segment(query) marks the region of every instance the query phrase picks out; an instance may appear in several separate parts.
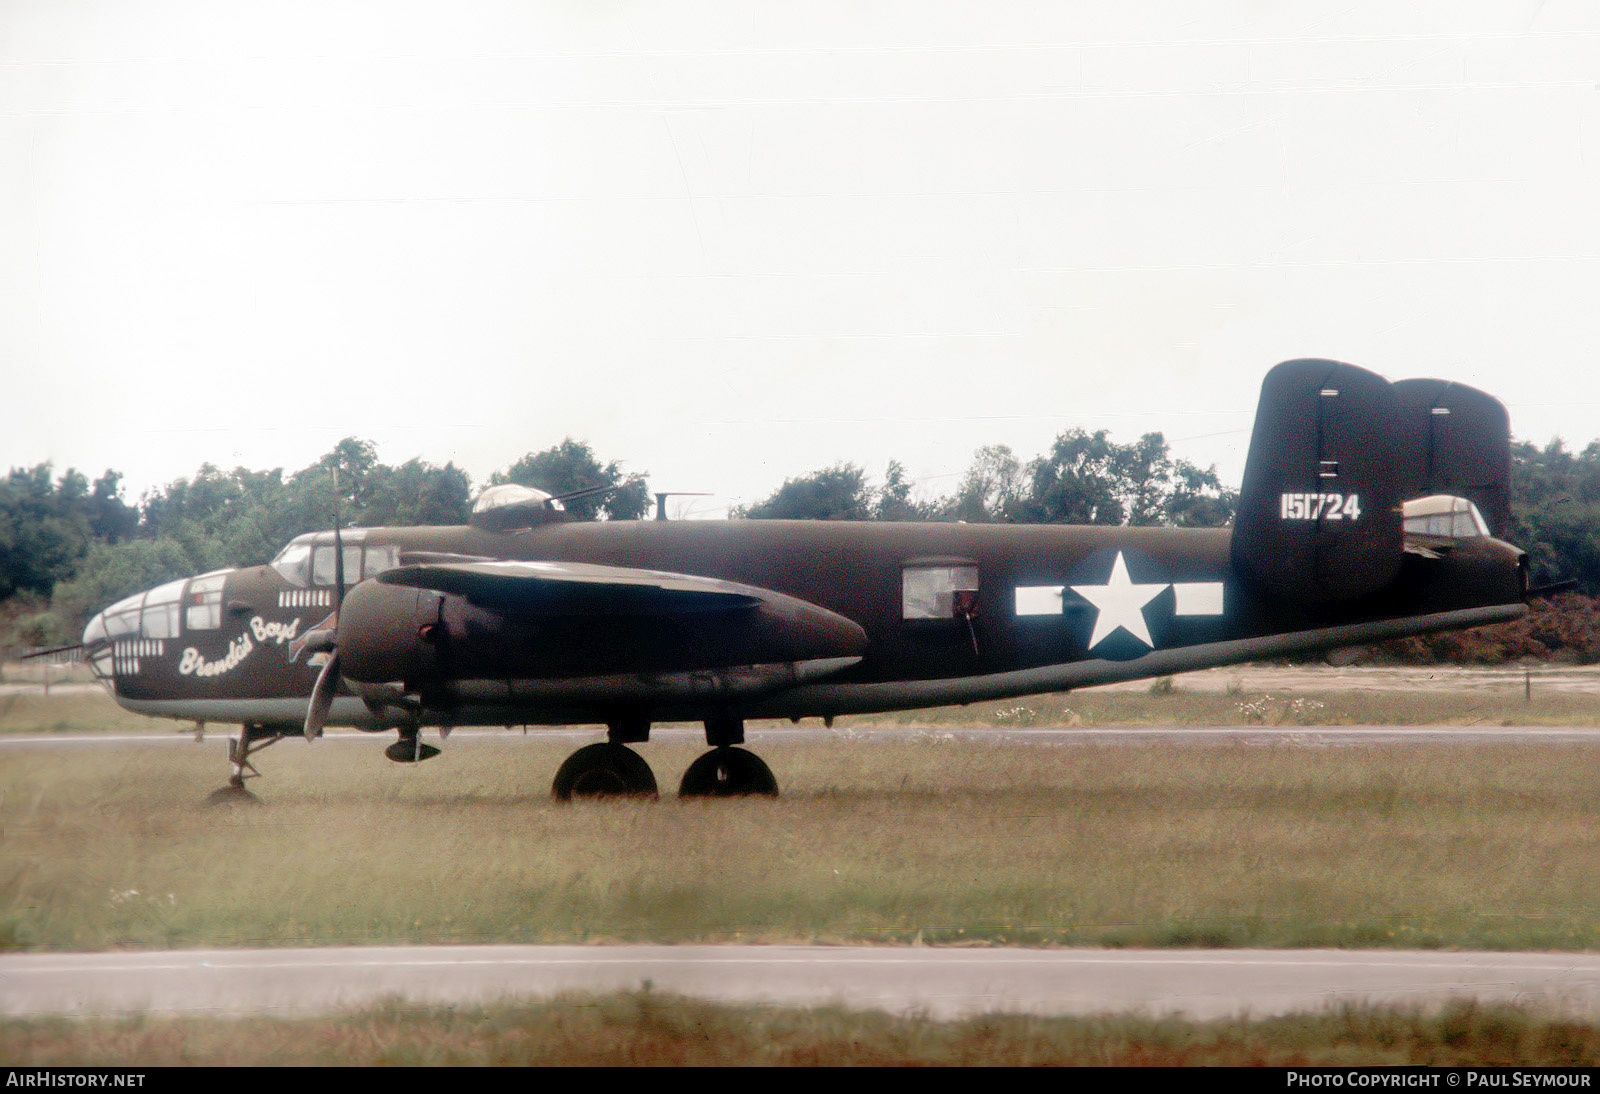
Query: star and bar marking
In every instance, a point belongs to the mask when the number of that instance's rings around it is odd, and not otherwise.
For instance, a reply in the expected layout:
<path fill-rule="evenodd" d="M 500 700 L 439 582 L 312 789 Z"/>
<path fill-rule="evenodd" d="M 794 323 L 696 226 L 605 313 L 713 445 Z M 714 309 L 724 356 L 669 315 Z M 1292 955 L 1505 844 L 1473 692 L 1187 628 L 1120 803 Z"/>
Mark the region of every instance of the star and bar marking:
<path fill-rule="evenodd" d="M 1211 616 L 1223 614 L 1223 582 L 1133 582 L 1123 554 L 1120 550 L 1114 560 L 1108 580 L 1103 584 L 1082 584 L 1047 586 L 1017 586 L 1014 591 L 1016 616 L 1053 616 L 1062 614 L 1065 593 L 1067 588 L 1093 605 L 1096 611 L 1095 623 L 1087 647 L 1092 649 L 1121 629 L 1136 639 L 1152 649 L 1154 643 L 1143 613 L 1145 607 L 1169 587 L 1174 590 L 1176 616 Z"/>

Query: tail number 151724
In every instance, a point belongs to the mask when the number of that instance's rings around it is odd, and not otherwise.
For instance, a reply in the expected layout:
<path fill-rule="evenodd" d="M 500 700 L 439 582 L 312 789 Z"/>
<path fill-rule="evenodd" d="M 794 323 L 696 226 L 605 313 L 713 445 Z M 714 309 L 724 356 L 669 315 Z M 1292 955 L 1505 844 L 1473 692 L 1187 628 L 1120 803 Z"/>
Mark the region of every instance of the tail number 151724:
<path fill-rule="evenodd" d="M 1283 493 L 1280 498 L 1280 518 L 1284 520 L 1359 520 L 1361 513 L 1359 494 L 1334 493 Z"/>

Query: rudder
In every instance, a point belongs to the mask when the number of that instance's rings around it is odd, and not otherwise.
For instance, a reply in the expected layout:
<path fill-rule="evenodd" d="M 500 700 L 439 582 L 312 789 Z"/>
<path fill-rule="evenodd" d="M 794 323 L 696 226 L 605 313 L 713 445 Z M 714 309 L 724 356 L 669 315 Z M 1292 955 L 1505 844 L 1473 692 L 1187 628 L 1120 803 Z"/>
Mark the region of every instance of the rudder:
<path fill-rule="evenodd" d="M 1337 361 L 1304 358 L 1276 365 L 1264 379 L 1242 485 L 1231 548 L 1235 569 L 1271 594 L 1297 601 L 1316 602 L 1353 599 L 1371 593 L 1395 579 L 1402 561 L 1402 480 L 1398 470 L 1400 446 L 1400 400 L 1393 385 L 1377 374 Z"/>
<path fill-rule="evenodd" d="M 1483 391 L 1465 385 L 1437 379 L 1407 379 L 1392 384 L 1399 401 L 1402 444 L 1401 480 L 1403 500 L 1429 494 L 1448 494 L 1466 498 L 1477 506 L 1493 535 L 1503 537 L 1510 523 L 1510 480 L 1511 462 L 1509 420 L 1505 405 Z"/>

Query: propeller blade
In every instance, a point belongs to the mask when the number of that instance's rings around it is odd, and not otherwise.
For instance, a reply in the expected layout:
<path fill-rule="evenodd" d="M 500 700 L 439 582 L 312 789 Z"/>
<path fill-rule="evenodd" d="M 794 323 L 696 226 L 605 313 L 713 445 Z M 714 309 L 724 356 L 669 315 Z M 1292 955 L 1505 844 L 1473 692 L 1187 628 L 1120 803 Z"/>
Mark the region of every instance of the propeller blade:
<path fill-rule="evenodd" d="M 333 500 L 335 563 L 335 616 L 341 610 L 345 592 L 344 550 L 342 538 L 339 501 L 338 473 L 336 467 L 332 470 L 333 482 Z"/>
<path fill-rule="evenodd" d="M 329 715 L 339 680 L 339 652 L 335 649 L 321 670 L 310 698 L 304 728 L 304 735 L 309 741 L 320 735 Z"/>

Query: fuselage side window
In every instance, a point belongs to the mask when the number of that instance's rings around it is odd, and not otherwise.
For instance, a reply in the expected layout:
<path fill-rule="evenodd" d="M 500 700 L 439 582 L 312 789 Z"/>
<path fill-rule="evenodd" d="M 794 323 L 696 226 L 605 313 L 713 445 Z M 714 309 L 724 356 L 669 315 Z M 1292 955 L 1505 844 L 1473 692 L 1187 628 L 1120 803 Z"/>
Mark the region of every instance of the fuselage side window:
<path fill-rule="evenodd" d="M 369 545 L 366 549 L 364 567 L 361 576 L 365 578 L 371 578 L 399 565 L 399 547 L 394 545 L 384 546 L 375 546 Z"/>
<path fill-rule="evenodd" d="M 977 567 L 970 565 L 914 565 L 903 569 L 902 594 L 902 619 L 954 619 L 960 614 L 958 609 L 969 609 L 979 588 Z"/>
<path fill-rule="evenodd" d="M 201 576 L 191 581 L 184 599 L 186 607 L 185 626 L 187 630 L 215 630 L 221 626 L 223 589 L 227 574 L 225 572 Z"/>

